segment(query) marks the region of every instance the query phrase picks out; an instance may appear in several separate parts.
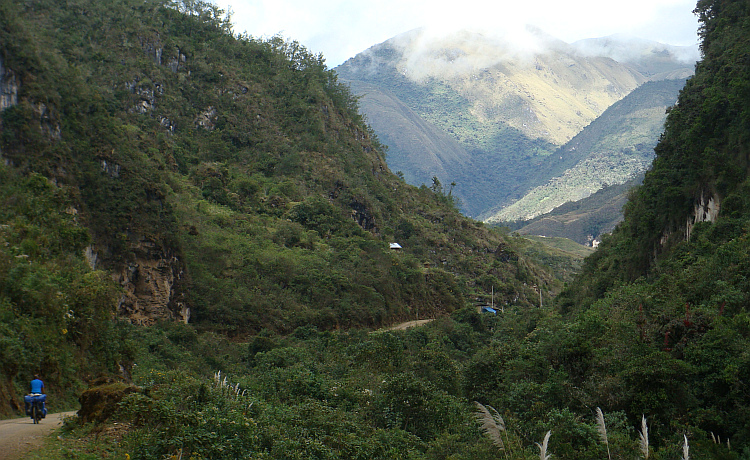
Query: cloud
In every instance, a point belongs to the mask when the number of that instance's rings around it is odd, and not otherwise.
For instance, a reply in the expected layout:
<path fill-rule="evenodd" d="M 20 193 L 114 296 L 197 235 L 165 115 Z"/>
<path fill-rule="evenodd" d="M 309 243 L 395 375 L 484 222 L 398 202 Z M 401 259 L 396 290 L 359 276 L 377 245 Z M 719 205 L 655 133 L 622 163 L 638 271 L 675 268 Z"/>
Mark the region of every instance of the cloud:
<path fill-rule="evenodd" d="M 428 27 L 397 36 L 390 43 L 399 48 L 403 56 L 398 68 L 410 78 L 417 81 L 430 76 L 441 76 L 445 78 L 480 71 L 503 61 L 512 61 L 516 63 L 530 60 L 536 55 L 560 43 L 529 27 L 514 28 L 510 30 L 481 31 L 464 29 L 447 33 L 440 28 Z"/>
<path fill-rule="evenodd" d="M 216 4 L 225 9 L 230 6 L 234 12 L 233 21 L 238 32 L 246 31 L 254 37 L 265 37 L 280 33 L 286 37 L 300 42 L 314 53 L 322 52 L 330 66 L 335 66 L 367 48 L 408 30 L 425 27 L 432 31 L 447 33 L 463 29 L 480 30 L 508 35 L 522 31 L 525 24 L 533 24 L 551 35 L 567 42 L 622 33 L 665 42 L 675 45 L 688 45 L 696 43 L 697 20 L 692 13 L 695 2 L 690 0 L 630 0 L 626 1 L 576 0 L 512 0 L 381 0 L 377 2 L 361 0 L 218 0 Z"/>

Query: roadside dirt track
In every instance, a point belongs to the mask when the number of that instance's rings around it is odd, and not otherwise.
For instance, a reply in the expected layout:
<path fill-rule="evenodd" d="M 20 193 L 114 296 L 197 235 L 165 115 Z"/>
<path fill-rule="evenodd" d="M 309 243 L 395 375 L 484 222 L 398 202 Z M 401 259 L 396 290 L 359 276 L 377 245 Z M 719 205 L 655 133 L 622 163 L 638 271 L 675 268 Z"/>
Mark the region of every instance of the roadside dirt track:
<path fill-rule="evenodd" d="M 430 322 L 434 320 L 432 319 L 425 319 L 423 320 L 417 320 L 405 322 L 389 328 L 386 330 L 404 330 L 410 327 L 420 326 Z"/>
<path fill-rule="evenodd" d="M 33 424 L 33 421 L 28 417 L 18 418 L 0 421 L 0 460 L 15 460 L 21 458 L 26 453 L 41 446 L 44 438 L 62 425 L 63 417 L 75 415 L 75 411 L 52 414 L 48 413 L 47 417 L 38 424 Z"/>

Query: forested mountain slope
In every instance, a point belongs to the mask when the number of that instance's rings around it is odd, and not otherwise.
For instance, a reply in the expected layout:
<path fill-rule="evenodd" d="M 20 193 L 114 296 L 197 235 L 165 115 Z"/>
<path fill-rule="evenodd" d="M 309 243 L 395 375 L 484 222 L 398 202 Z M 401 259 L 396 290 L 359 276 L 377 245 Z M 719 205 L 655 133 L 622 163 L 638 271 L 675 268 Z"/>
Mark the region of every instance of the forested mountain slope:
<path fill-rule="evenodd" d="M 524 196 L 529 191 L 551 179 L 537 177 L 537 171 L 558 147 L 566 143 L 616 102 L 647 81 L 684 78 L 693 72 L 688 50 L 649 42 L 630 43 L 615 37 L 570 45 L 547 36 L 541 31 L 530 28 L 518 37 L 500 37 L 463 30 L 444 36 L 420 29 L 396 36 L 361 53 L 336 68 L 343 81 L 350 84 L 354 93 L 362 97 L 362 109 L 389 150 L 387 159 L 393 171 L 402 171 L 407 183 L 429 184 L 433 177 L 457 184 L 455 194 L 460 197 L 463 211 L 469 215 L 485 219 Z M 641 116 L 647 126 L 654 117 L 647 111 L 648 103 L 638 115 L 635 110 L 627 125 L 637 131 Z M 593 175 L 593 189 L 604 180 Z M 648 143 L 656 142 L 659 133 L 651 133 Z M 629 139 L 628 149 L 641 140 Z M 521 213 L 500 219 L 518 219 Z M 556 198 L 559 205 L 567 198 Z"/>
<path fill-rule="evenodd" d="M 0 291 L 3 391 L 9 397 L 36 368 L 54 376 L 52 388 L 73 388 L 101 372 L 128 369 L 133 359 L 124 348 L 129 341 L 114 338 L 124 326 L 109 317 L 147 326 L 162 320 L 185 322 L 241 340 L 264 329 L 286 334 L 303 325 L 325 330 L 388 325 L 400 320 L 443 316 L 489 296 L 493 288 L 497 301 L 528 305 L 538 296 L 532 285 L 554 294 L 562 283 L 518 252 L 501 234 L 460 216 L 447 187 L 413 188 L 391 173 L 385 164 L 383 150 L 358 112 L 355 100 L 322 60 L 291 40 L 235 37 L 221 11 L 210 4 L 166 1 L 68 2 L 0 2 L 0 92 L 3 96 L 0 178 Z M 389 250 L 389 242 L 399 242 L 402 251 Z"/>
<path fill-rule="evenodd" d="M 626 220 L 557 301 L 550 296 L 562 284 L 531 259 L 541 259 L 559 273 L 570 274 L 569 251 L 544 252 L 542 246 L 514 234 L 505 236 L 458 215 L 449 186 L 415 189 L 388 172 L 383 152 L 357 112 L 354 100 L 323 62 L 292 41 L 232 36 L 221 12 L 205 3 L 131 0 L 100 2 L 0 1 L 0 29 L 2 116 L 0 183 L 0 383 L 5 414 L 15 414 L 30 373 L 41 372 L 48 384 L 52 409 L 81 402 L 79 415 L 44 448 L 47 458 L 237 458 L 486 460 L 539 458 L 539 445 L 556 458 L 590 460 L 605 458 L 678 458 L 688 447 L 690 459 L 741 458 L 750 444 L 746 382 L 750 380 L 749 337 L 745 182 L 748 12 L 744 4 L 701 2 L 705 59 L 671 113 L 654 168 L 628 209 Z M 678 231 L 701 201 L 697 189 L 721 202 L 721 212 L 689 227 L 689 243 Z M 379 326 L 414 318 L 437 318 L 423 327 L 395 332 Z M 477 303 L 494 303 L 498 314 L 479 313 Z M 498 410 L 478 413 L 475 401 Z M 392 240 L 404 246 L 400 253 L 388 249 Z M 638 437 L 648 431 L 647 446 Z"/>
<path fill-rule="evenodd" d="M 698 64 L 696 74 L 681 92 L 677 105 L 671 109 L 666 122 L 666 129 L 656 148 L 656 158 L 641 187 L 636 189 L 626 209 L 625 223 L 591 262 L 592 268 L 610 258 L 616 259 L 618 263 L 607 262 L 608 273 L 602 275 L 609 286 L 620 280 L 633 281 L 659 267 L 659 261 L 672 259 L 675 253 L 691 247 L 695 240 L 705 239 L 712 244 L 726 244 L 743 234 L 742 223 L 748 211 L 746 199 L 748 164 L 748 112 L 745 104 L 749 99 L 748 66 L 744 58 L 750 51 L 747 39 L 742 38 L 747 26 L 747 6 L 743 4 L 703 1 L 698 4 L 698 12 L 704 23 L 701 30 L 704 59 Z"/>
<path fill-rule="evenodd" d="M 651 404 L 664 405 L 673 420 L 683 418 L 703 430 L 721 434 L 722 439 L 731 438 L 733 444 L 750 441 L 747 423 L 748 404 L 746 382 L 750 377 L 748 310 L 750 291 L 748 280 L 750 209 L 748 175 L 750 140 L 750 10 L 748 3 L 701 0 L 695 9 L 700 18 L 703 58 L 668 115 L 665 130 L 656 149 L 656 158 L 642 185 L 632 190 L 623 221 L 584 264 L 583 272 L 558 300 L 563 313 L 574 317 L 579 325 L 592 316 L 619 317 L 637 343 L 614 345 L 621 357 L 614 359 L 623 367 L 648 362 L 654 367 L 641 382 L 640 389 L 663 387 L 663 398 Z"/>
<path fill-rule="evenodd" d="M 501 209 L 492 209 L 479 217 L 488 223 L 531 219 L 566 203 L 578 201 L 609 185 L 619 185 L 629 181 L 646 171 L 650 166 L 654 157 L 653 150 L 663 129 L 667 109 L 675 103 L 679 92 L 685 83 L 684 79 L 646 82 L 608 108 L 595 120 L 541 163 L 534 175 L 533 182 L 539 184 L 512 204 Z"/>

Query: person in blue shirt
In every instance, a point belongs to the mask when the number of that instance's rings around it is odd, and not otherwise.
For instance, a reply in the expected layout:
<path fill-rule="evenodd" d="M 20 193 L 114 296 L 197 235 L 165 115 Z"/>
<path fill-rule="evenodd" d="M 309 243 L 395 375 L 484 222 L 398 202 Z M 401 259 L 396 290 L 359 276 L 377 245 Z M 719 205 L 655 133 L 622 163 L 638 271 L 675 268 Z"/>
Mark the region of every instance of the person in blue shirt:
<path fill-rule="evenodd" d="M 45 390 L 43 381 L 40 379 L 38 374 L 34 374 L 34 379 L 30 383 L 30 395 L 24 398 L 26 403 L 26 411 L 27 415 L 30 415 L 30 404 L 34 395 L 45 395 Z M 45 417 L 47 413 L 46 404 L 46 395 L 44 396 L 38 396 L 36 397 L 41 398 L 43 411 L 43 417 Z"/>
<path fill-rule="evenodd" d="M 31 390 L 30 393 L 33 394 L 43 394 L 45 393 L 44 389 L 44 385 L 43 381 L 38 377 L 40 376 L 35 374 L 33 379 L 30 383 Z"/>

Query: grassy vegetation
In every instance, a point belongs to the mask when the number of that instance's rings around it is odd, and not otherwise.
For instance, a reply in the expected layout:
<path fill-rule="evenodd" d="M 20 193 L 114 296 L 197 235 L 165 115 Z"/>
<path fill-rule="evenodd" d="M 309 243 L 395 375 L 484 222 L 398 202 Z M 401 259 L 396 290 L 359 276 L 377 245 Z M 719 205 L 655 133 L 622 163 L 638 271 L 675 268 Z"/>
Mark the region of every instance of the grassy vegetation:
<path fill-rule="evenodd" d="M 57 404 L 67 405 L 80 395 L 85 407 L 39 458 L 237 458 L 468 459 L 557 457 L 578 460 L 643 456 L 644 416 L 647 422 L 649 458 L 678 458 L 688 442 L 691 459 L 743 459 L 750 455 L 746 382 L 750 380 L 750 301 L 747 186 L 742 154 L 746 151 L 746 62 L 728 58 L 745 50 L 749 12 L 743 5 L 700 3 L 706 58 L 669 117 L 654 168 L 634 194 L 623 224 L 584 264 L 582 275 L 570 280 L 570 251 L 549 251 L 541 244 L 462 218 L 448 189 L 437 180 L 430 187 L 410 188 L 385 168 L 382 150 L 357 114 L 355 102 L 321 61 L 293 42 L 232 37 L 220 12 L 206 4 L 132 1 L 60 5 L 42 2 L 21 5 L 0 0 L 3 60 L 20 77 L 19 103 L 2 113 L 0 184 L 0 388 L 7 401 L 19 401 L 30 372 L 42 372 Z M 169 320 L 145 328 L 129 323 L 115 307 L 128 288 L 112 280 L 119 271 L 146 260 L 161 261 L 181 267 L 174 296 L 195 310 L 191 325 Z M 723 207 L 716 221 L 695 223 L 689 241 L 677 237 L 654 250 L 670 223 L 687 221 L 695 189 L 716 191 Z M 505 425 L 504 450 L 483 433 L 475 402 L 495 408 Z M 427 325 L 402 331 L 378 330 L 399 320 L 436 317 Z M 481 314 L 476 307 L 494 292 L 500 314 Z M 727 80 L 713 72 L 728 67 L 736 78 Z M 389 251 L 389 241 L 401 242 L 403 252 Z M 683 177 L 667 187 L 666 178 Z"/>
<path fill-rule="evenodd" d="M 489 295 L 493 286 L 503 286 L 501 299 L 521 305 L 534 302 L 533 283 L 555 292 L 561 282 L 548 271 L 518 254 L 501 233 L 460 216 L 448 187 L 410 187 L 387 169 L 383 149 L 357 111 L 356 101 L 319 56 L 314 56 L 297 43 L 277 37 L 265 40 L 234 36 L 220 9 L 205 3 L 124 0 L 111 5 L 99 2 L 84 5 L 41 1 L 30 5 L 2 0 L 1 50 L 4 66 L 18 76 L 18 103 L 2 111 L 2 216 L 3 262 L 0 266 L 3 342 L 3 395 L 15 402 L 33 373 L 42 372 L 59 400 L 70 401 L 85 383 L 133 364 L 128 340 L 104 340 L 128 334 L 111 317 L 148 324 L 161 318 L 180 317 L 189 308 L 191 321 L 201 331 L 219 332 L 236 340 L 247 340 L 264 329 L 287 334 L 304 325 L 326 330 L 379 327 L 410 319 L 444 316 Z M 389 242 L 400 242 L 402 251 L 390 251 Z M 19 410 L 11 404 L 1 409 L 4 414 Z"/>

